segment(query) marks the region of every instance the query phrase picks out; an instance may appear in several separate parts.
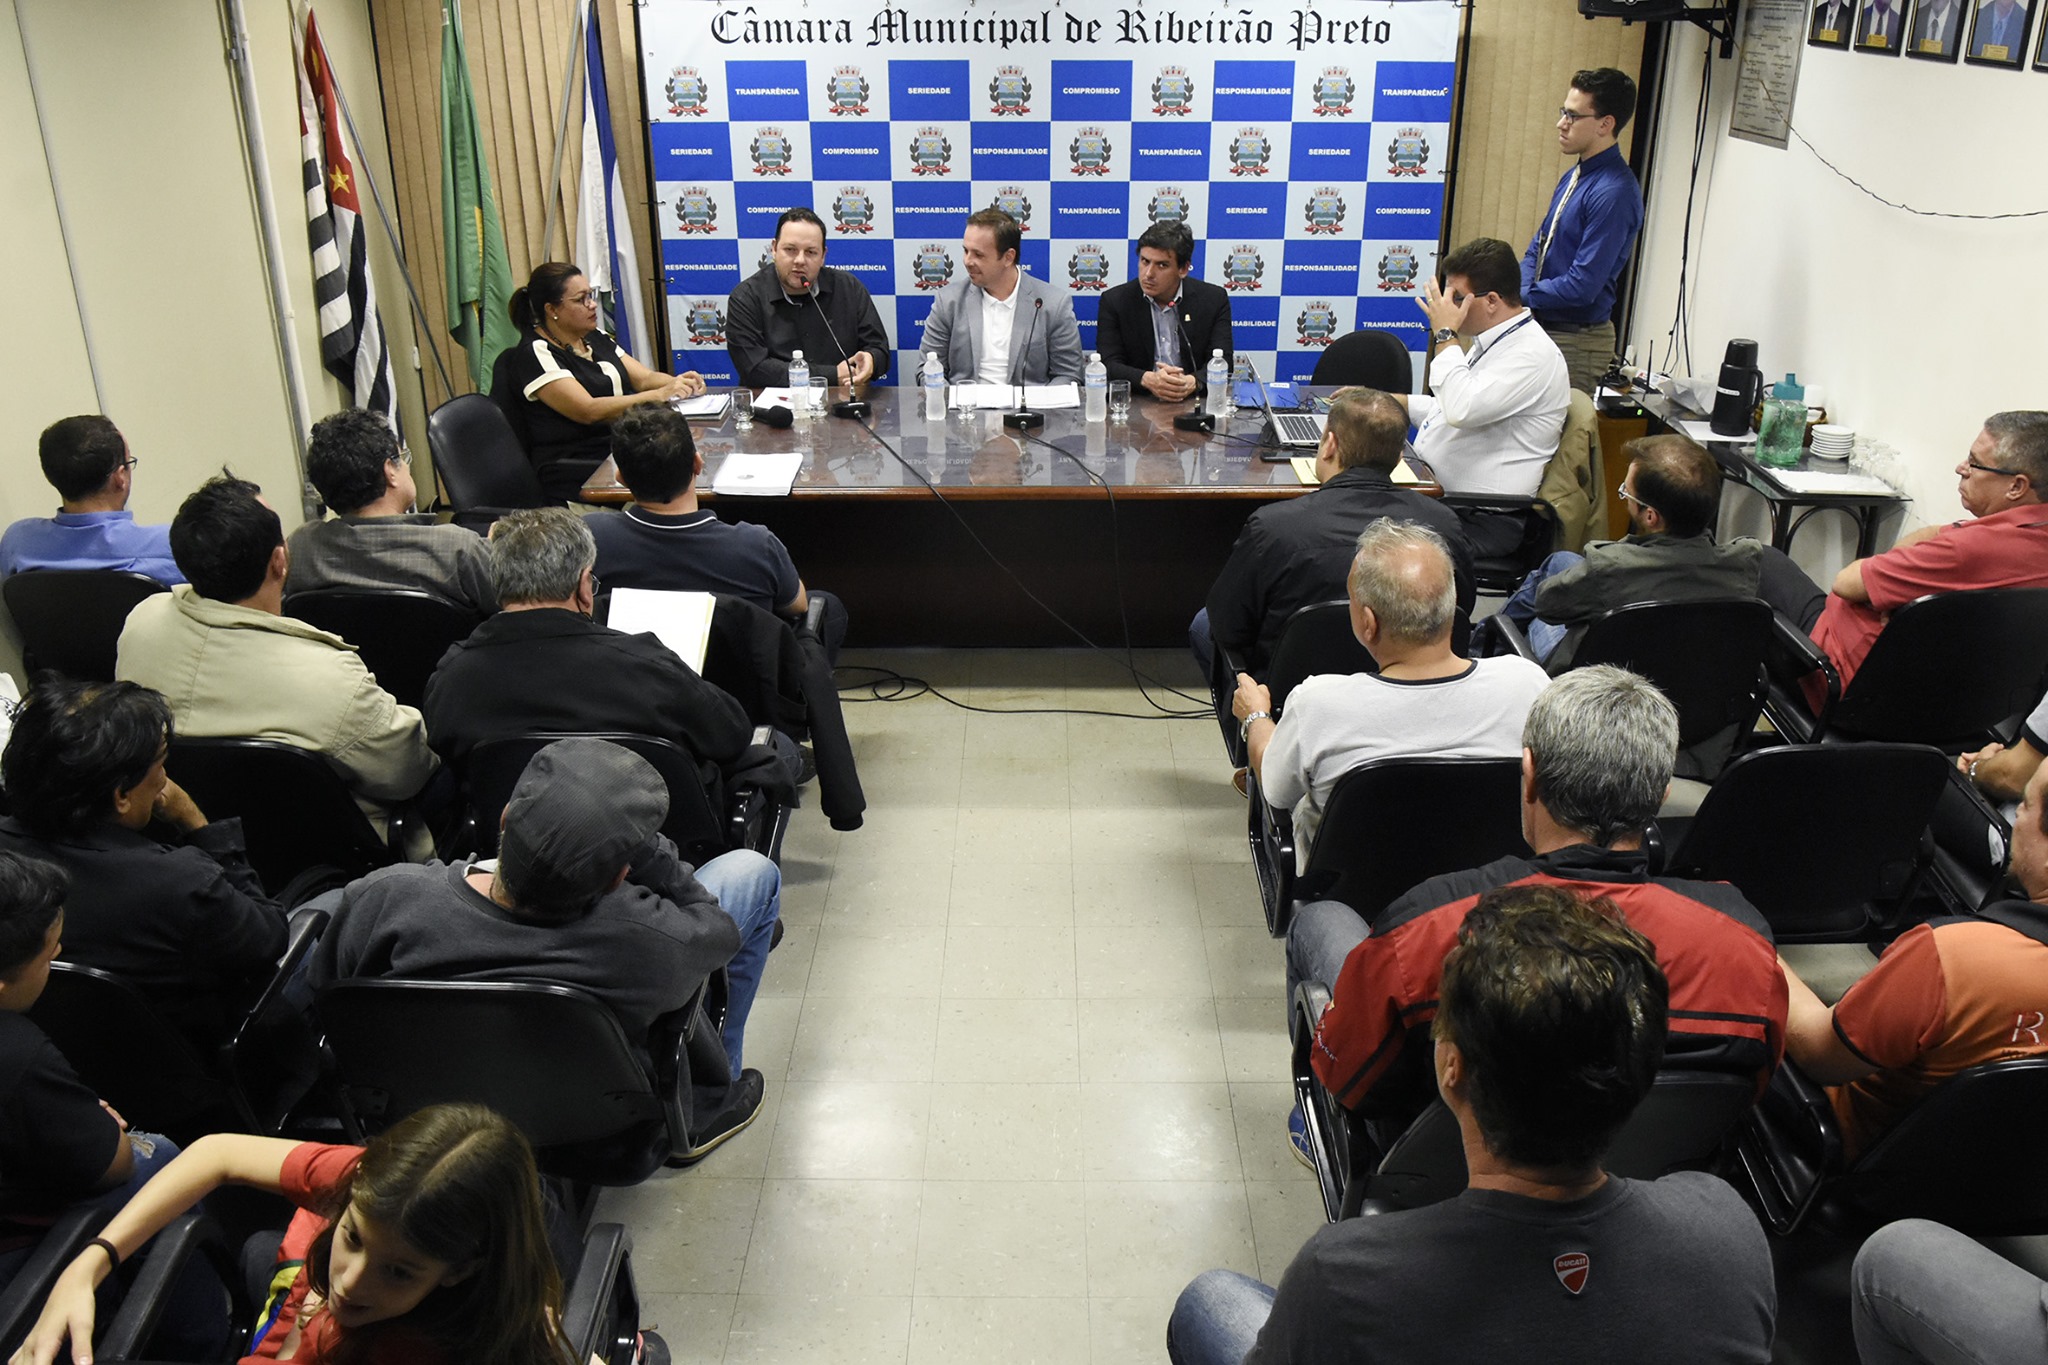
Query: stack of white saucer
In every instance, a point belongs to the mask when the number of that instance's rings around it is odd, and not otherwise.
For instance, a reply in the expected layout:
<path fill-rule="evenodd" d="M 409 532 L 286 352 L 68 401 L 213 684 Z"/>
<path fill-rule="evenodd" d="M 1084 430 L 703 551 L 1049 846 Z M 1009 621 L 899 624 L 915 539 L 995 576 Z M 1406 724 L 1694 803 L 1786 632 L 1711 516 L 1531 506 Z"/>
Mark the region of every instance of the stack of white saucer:
<path fill-rule="evenodd" d="M 1818 424 L 1813 428 L 1810 454 L 1818 459 L 1845 460 L 1853 453 L 1856 433 L 1852 428 L 1836 424 Z"/>

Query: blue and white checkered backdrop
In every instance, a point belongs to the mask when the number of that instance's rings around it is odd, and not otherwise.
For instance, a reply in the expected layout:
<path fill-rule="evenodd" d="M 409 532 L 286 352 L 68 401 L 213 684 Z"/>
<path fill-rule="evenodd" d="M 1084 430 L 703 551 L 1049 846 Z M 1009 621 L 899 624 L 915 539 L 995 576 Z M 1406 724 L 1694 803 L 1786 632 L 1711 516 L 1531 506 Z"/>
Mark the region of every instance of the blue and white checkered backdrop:
<path fill-rule="evenodd" d="M 1396 328 L 1420 361 L 1427 335 L 1413 293 L 1439 252 L 1460 10 L 1455 0 L 1244 0 L 1226 10 L 1153 4 L 1084 14 L 1012 0 L 983 0 L 959 9 L 931 0 L 868 9 L 847 0 L 644 0 L 642 56 L 673 361 L 718 385 L 735 382 L 723 341 L 726 294 L 765 260 L 776 217 L 791 205 L 811 205 L 828 224 L 827 263 L 855 274 L 872 293 L 897 353 L 889 383 L 912 371 L 934 292 L 961 275 L 960 240 L 965 216 L 993 203 L 1021 220 L 1023 268 L 1073 291 L 1084 347 L 1093 349 L 1099 292 L 1132 276 L 1136 236 L 1158 219 L 1184 217 L 1197 237 L 1195 273 L 1232 291 L 1236 348 L 1276 379 L 1305 379 L 1329 341 L 1358 325 Z"/>

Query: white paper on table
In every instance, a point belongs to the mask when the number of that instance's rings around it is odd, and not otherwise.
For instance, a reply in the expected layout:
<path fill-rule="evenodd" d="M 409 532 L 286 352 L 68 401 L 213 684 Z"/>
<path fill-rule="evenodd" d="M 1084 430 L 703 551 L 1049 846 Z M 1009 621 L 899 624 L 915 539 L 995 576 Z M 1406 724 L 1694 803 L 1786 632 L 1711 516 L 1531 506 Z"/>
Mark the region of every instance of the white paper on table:
<path fill-rule="evenodd" d="M 971 394 L 977 408 L 1013 410 L 1019 405 L 1019 386 L 1008 384 L 950 385 L 950 404 L 956 408 L 960 406 L 963 394 Z M 1081 405 L 1077 385 L 1069 383 L 1022 386 L 1024 405 L 1036 409 L 1078 409 Z"/>
<path fill-rule="evenodd" d="M 799 452 L 755 453 L 730 453 L 722 463 L 712 483 L 712 491 L 720 495 L 737 496 L 787 496 L 805 457 Z"/>
<path fill-rule="evenodd" d="M 1697 442 L 1702 443 L 1718 441 L 1736 444 L 1755 444 L 1758 435 L 1753 432 L 1737 437 L 1727 436 L 1713 431 L 1710 420 L 1680 419 L 1675 424 L 1682 433 Z"/>
<path fill-rule="evenodd" d="M 652 633 L 695 671 L 702 671 L 715 602 L 712 593 L 619 588 L 612 589 L 607 624 L 612 628 L 629 634 Z"/>
<path fill-rule="evenodd" d="M 706 393 L 689 399 L 671 400 L 670 405 L 672 409 L 687 418 L 711 418 L 723 416 L 730 402 L 730 395 L 723 393 Z"/>
<path fill-rule="evenodd" d="M 754 406 L 764 408 L 778 406 L 793 408 L 792 390 L 788 387 L 764 389 L 754 401 Z"/>
<path fill-rule="evenodd" d="M 1883 480 L 1867 474 L 1826 471 L 1806 471 L 1779 469 L 1767 469 L 1769 477 L 1790 491 L 1805 494 L 1857 494 L 1890 495 L 1898 492 Z"/>

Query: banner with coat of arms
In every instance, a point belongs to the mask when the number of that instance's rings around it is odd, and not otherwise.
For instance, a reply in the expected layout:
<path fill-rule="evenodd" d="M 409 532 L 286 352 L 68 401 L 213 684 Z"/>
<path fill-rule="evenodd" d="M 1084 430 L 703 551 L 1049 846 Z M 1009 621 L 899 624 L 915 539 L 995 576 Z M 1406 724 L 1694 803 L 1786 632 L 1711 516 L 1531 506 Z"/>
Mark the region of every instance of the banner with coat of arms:
<path fill-rule="evenodd" d="M 643 0 L 642 57 L 674 367 L 699 369 L 714 386 L 734 382 L 724 346 L 728 291 L 765 262 L 775 219 L 791 205 L 811 206 L 827 224 L 828 261 L 865 283 L 899 352 L 890 380 L 916 372 L 924 322 L 937 292 L 960 278 L 961 227 L 974 210 L 999 206 L 1023 224 L 1023 267 L 1072 292 L 1085 346 L 1093 348 L 1100 294 L 1135 275 L 1135 239 L 1154 221 L 1185 220 L 1196 235 L 1195 273 L 1230 292 L 1236 346 L 1272 378 L 1305 379 L 1328 344 L 1360 325 L 1395 329 L 1420 360 L 1427 336 L 1414 296 L 1439 254 L 1461 8 L 1456 0 L 1246 0 L 1225 10 L 1155 4 L 1077 13 L 1016 0 L 984 0 L 972 7 L 837 0 Z"/>

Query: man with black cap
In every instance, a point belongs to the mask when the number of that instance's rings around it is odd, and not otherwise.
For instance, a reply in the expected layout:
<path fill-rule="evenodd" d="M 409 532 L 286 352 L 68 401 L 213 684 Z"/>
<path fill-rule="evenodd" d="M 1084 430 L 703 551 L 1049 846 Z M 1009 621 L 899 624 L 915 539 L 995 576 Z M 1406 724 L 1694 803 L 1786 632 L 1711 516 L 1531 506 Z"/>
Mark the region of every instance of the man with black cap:
<path fill-rule="evenodd" d="M 627 749 L 596 738 L 571 738 L 547 746 L 529 762 L 504 812 L 500 858 L 473 864 L 402 864 L 372 873 L 347 887 L 310 963 L 309 985 L 359 977 L 470 981 L 538 978 L 583 989 L 605 1001 L 636 1044 L 673 1035 L 684 1021 L 677 1016 L 707 975 L 722 966 L 728 971 L 729 1001 L 723 1036 L 734 1079 L 728 1102 L 710 1119 L 692 1156 L 702 1155 L 751 1123 L 763 1095 L 763 1078 L 741 1067 L 743 1032 L 779 916 L 780 873 L 769 859 L 747 850 L 723 854 L 693 871 L 659 830 L 669 808 L 666 784 L 650 763 Z"/>

